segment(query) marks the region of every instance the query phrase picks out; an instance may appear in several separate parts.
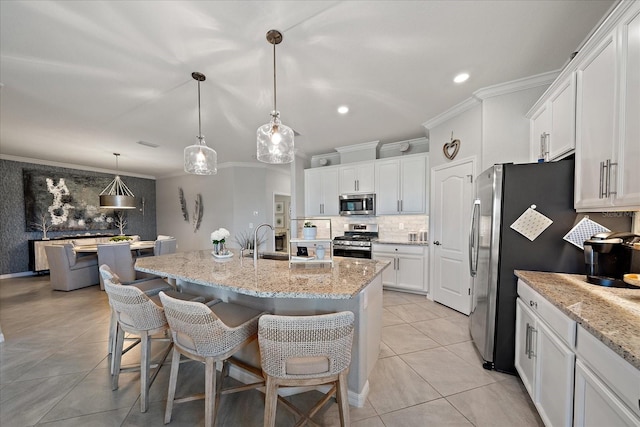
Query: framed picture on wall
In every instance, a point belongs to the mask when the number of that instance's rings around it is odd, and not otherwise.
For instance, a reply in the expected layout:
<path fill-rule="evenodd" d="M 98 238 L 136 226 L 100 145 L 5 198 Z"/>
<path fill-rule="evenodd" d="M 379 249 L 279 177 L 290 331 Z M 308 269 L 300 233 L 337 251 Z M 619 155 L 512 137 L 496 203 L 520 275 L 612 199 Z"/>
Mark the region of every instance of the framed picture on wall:
<path fill-rule="evenodd" d="M 275 207 L 274 209 L 276 214 L 280 214 L 284 213 L 284 202 L 275 202 Z"/>
<path fill-rule="evenodd" d="M 284 216 L 282 215 L 275 215 L 275 227 L 278 228 L 283 228 L 284 226 Z"/>

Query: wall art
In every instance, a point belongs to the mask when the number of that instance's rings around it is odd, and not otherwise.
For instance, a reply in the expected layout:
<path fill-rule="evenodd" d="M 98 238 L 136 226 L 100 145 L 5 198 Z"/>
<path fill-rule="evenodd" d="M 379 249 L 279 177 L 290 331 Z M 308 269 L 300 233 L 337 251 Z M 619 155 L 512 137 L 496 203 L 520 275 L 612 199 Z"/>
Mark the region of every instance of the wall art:
<path fill-rule="evenodd" d="M 112 178 L 69 174 L 53 174 L 42 171 L 23 169 L 25 220 L 25 231 L 42 231 L 43 224 L 47 224 L 47 231 L 80 230 L 103 230 L 115 228 L 113 210 L 99 209 L 99 194 L 108 185 Z"/>

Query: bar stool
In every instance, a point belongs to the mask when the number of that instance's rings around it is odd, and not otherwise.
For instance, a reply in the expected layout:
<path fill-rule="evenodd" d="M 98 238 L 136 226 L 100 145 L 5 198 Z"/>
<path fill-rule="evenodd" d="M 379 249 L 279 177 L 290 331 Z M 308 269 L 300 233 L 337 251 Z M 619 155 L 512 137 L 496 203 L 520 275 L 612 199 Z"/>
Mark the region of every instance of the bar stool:
<path fill-rule="evenodd" d="M 161 290 L 170 291 L 175 290 L 171 285 L 164 280 L 159 278 L 153 279 L 144 279 L 127 283 L 123 283 L 118 275 L 106 264 L 102 264 L 99 269 L 101 281 L 111 280 L 112 282 L 127 286 L 135 286 L 148 296 L 152 296 L 157 295 Z M 118 330 L 118 324 L 115 312 L 112 308 L 112 313 L 110 321 L 108 347 L 108 353 L 113 355 L 116 344 L 116 338 Z M 123 354 L 127 352 L 141 341 L 136 340 L 132 345 L 123 350 Z M 115 358 L 112 356 L 110 367 L 110 371 L 113 376 L 114 370 L 114 362 Z M 159 298 L 157 302 L 159 303 Z"/>
<path fill-rule="evenodd" d="M 119 284 L 116 275 L 109 276 L 105 274 L 104 279 L 104 284 L 112 309 L 115 314 L 118 326 L 117 330 L 115 347 L 112 356 L 113 363 L 112 390 L 118 389 L 119 375 L 121 371 L 141 370 L 141 412 L 147 412 L 149 400 L 149 390 L 167 356 L 173 345 L 172 342 L 163 354 L 151 377 L 150 372 L 151 336 L 166 332 L 169 328 L 159 297 L 150 297 L 137 287 Z M 125 332 L 139 336 L 139 341 L 141 345 L 141 358 L 139 367 L 121 369 L 121 362 L 123 351 L 124 336 Z M 174 297 L 204 301 L 204 298 L 176 292 L 166 291 L 173 293 Z M 160 338 L 159 340 L 171 342 L 170 338 Z"/>
<path fill-rule="evenodd" d="M 232 357 L 239 350 L 257 338 L 257 330 L 258 320 L 262 313 L 247 307 L 231 303 L 219 302 L 209 306 L 201 303 L 182 301 L 172 298 L 164 292 L 159 293 L 171 331 L 174 344 L 164 424 L 170 423 L 171 419 L 173 404 L 202 399 L 202 394 L 176 399 L 175 394 L 181 355 L 205 364 L 205 427 L 211 427 L 215 425 L 220 396 L 264 386 L 261 371 Z M 228 374 L 231 363 L 261 379 L 255 383 L 222 389 L 222 382 Z M 216 383 L 216 362 L 222 362 L 221 379 Z"/>
<path fill-rule="evenodd" d="M 311 419 L 335 393 L 339 408 L 341 426 L 350 426 L 347 388 L 347 374 L 351 359 L 351 353 L 354 330 L 354 314 L 349 311 L 329 314 L 309 316 L 287 316 L 265 315 L 260 318 L 258 332 L 262 369 L 266 379 L 264 426 L 275 426 L 276 408 L 278 400 L 288 408 L 302 417 L 296 425 L 302 425 L 308 422 L 314 423 Z M 329 391 L 311 410 L 308 414 L 304 414 L 286 400 L 278 397 L 278 387 L 283 386 L 315 386 L 325 384 L 334 384 Z"/>

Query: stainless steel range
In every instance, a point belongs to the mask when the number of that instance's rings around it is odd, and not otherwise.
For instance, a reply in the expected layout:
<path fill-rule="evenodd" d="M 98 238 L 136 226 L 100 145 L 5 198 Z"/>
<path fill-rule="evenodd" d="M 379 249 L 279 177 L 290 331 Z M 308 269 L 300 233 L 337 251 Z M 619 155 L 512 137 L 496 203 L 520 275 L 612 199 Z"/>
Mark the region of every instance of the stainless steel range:
<path fill-rule="evenodd" d="M 348 229 L 343 236 L 334 237 L 334 255 L 337 256 L 372 259 L 372 241 L 378 238 L 378 224 L 349 224 Z"/>

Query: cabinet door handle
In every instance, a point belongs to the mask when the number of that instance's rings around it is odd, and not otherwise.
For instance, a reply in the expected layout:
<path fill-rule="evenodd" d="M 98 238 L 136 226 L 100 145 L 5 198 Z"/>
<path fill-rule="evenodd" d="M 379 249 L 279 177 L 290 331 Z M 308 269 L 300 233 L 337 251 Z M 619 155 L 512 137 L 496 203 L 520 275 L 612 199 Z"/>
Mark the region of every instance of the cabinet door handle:
<path fill-rule="evenodd" d="M 606 191 L 604 188 L 604 176 L 605 162 L 601 161 L 603 162 L 600 162 L 600 168 L 599 189 L 599 194 L 598 198 L 602 199 L 602 198 L 606 197 Z"/>
<path fill-rule="evenodd" d="M 397 212 L 400 212 L 400 200 L 397 200 Z"/>
<path fill-rule="evenodd" d="M 529 349 L 530 357 L 528 358 L 536 357 L 536 350 L 538 350 L 534 347 L 536 342 L 537 331 L 532 325 L 530 335 L 530 342 Z"/>
<path fill-rule="evenodd" d="M 400 212 L 404 211 L 403 210 L 403 200 L 400 200 Z"/>
<path fill-rule="evenodd" d="M 617 192 L 612 192 L 611 189 L 611 172 L 612 166 L 617 166 L 618 164 L 617 162 L 613 162 L 612 163 L 610 159 L 607 159 L 606 164 L 607 173 L 606 178 L 606 197 L 617 194 Z"/>
<path fill-rule="evenodd" d="M 530 353 L 530 337 L 531 327 L 528 322 L 526 325 L 525 342 L 525 347 L 524 351 L 525 355 L 527 355 L 529 359 L 531 358 Z"/>
<path fill-rule="evenodd" d="M 537 309 L 537 302 L 536 302 L 532 300 L 529 301 L 530 307 L 533 307 Z"/>
<path fill-rule="evenodd" d="M 398 257 L 397 260 L 397 270 L 399 270 L 400 262 L 398 261 L 400 261 Z"/>

